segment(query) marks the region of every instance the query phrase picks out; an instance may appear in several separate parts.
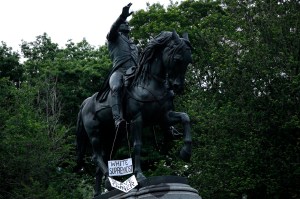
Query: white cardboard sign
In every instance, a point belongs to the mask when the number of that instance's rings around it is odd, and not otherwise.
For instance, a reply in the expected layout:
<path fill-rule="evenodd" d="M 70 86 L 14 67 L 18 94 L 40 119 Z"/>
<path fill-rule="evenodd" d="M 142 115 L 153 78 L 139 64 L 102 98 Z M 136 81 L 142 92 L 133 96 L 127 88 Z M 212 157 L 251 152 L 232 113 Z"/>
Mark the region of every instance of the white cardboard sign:
<path fill-rule="evenodd" d="M 108 161 L 109 175 L 110 176 L 121 176 L 133 173 L 132 157 L 127 159 L 121 160 L 116 160 Z"/>
<path fill-rule="evenodd" d="M 111 184 L 111 186 L 122 191 L 126 193 L 128 192 L 138 185 L 138 183 L 135 177 L 135 175 L 132 176 L 125 181 L 123 183 L 113 179 L 109 177 L 108 178 Z"/>

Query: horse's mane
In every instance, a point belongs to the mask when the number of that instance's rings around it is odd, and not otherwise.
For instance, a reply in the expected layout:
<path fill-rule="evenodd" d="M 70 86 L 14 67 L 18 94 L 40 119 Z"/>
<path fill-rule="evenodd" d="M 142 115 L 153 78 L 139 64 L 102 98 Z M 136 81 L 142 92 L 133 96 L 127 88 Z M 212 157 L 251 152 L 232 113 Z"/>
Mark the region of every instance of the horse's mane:
<path fill-rule="evenodd" d="M 141 54 L 139 61 L 139 66 L 137 71 L 136 72 L 134 81 L 133 79 L 133 84 L 137 83 L 140 81 L 146 81 L 147 75 L 147 73 L 150 69 L 150 64 L 151 62 L 155 57 L 157 50 L 160 49 L 164 46 L 165 46 L 171 41 L 172 37 L 172 32 L 163 31 L 158 35 L 152 39 L 150 40 L 148 44 L 144 50 Z"/>

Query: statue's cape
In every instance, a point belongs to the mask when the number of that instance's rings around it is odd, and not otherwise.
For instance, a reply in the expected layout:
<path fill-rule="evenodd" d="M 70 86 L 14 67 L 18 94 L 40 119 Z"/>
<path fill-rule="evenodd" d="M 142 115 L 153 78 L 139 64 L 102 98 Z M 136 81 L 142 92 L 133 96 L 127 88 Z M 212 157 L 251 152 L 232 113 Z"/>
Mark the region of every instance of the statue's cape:
<path fill-rule="evenodd" d="M 108 94 L 110 90 L 109 83 L 109 79 L 112 73 L 111 71 L 110 73 L 106 78 L 103 83 L 96 97 L 97 100 L 101 102 L 105 100 L 106 99 Z"/>

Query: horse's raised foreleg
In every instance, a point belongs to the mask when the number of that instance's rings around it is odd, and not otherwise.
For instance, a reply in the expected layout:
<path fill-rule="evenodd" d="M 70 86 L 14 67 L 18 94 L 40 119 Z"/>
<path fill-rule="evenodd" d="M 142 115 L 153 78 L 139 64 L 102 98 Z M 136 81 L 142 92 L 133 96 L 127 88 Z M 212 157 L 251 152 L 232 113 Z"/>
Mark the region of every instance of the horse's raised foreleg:
<path fill-rule="evenodd" d="M 138 117 L 131 121 L 130 128 L 130 130 L 134 137 L 133 136 L 134 142 L 134 161 L 135 163 L 134 168 L 134 172 L 136 176 L 138 182 L 142 181 L 142 180 L 146 179 L 142 172 L 141 165 L 141 154 L 142 140 L 141 136 L 142 130 L 142 118 L 143 117 L 139 116 Z"/>
<path fill-rule="evenodd" d="M 191 133 L 190 120 L 189 116 L 185 113 L 183 112 L 179 112 L 171 111 L 167 113 L 167 119 L 168 125 L 173 125 L 181 122 L 184 128 L 183 136 L 184 140 L 184 145 L 181 150 L 180 153 L 180 157 L 185 161 L 189 161 L 191 156 L 191 148 L 192 138 Z"/>

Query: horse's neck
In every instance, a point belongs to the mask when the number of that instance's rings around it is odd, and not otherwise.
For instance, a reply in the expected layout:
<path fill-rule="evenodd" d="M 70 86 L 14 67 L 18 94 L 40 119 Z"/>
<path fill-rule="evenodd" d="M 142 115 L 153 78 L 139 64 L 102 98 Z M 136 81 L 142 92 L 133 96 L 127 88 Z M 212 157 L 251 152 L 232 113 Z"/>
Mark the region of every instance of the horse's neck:
<path fill-rule="evenodd" d="M 140 86 L 150 90 L 155 90 L 159 92 L 164 92 L 164 90 L 167 90 L 166 78 L 166 74 L 164 69 L 163 67 L 163 63 L 161 57 L 161 55 L 156 55 L 156 58 L 149 63 L 148 64 L 150 65 L 144 65 L 144 67 L 147 67 L 147 71 L 146 69 L 138 78 L 136 82 L 138 84 L 132 84 L 139 87 L 141 87 Z"/>
<path fill-rule="evenodd" d="M 154 78 L 152 79 L 158 83 L 160 83 L 166 79 L 166 75 L 163 65 L 162 59 L 156 58 L 155 58 L 151 64 L 151 66 L 150 75 Z"/>
<path fill-rule="evenodd" d="M 144 91 L 142 92 L 142 96 L 145 97 L 146 95 L 147 100 L 154 101 L 160 100 L 167 96 L 170 92 L 170 91 L 167 84 L 166 78 L 166 74 L 164 68 L 163 63 L 159 56 L 153 60 L 153 61 L 149 63 L 149 67 L 146 73 L 145 73 L 147 77 L 145 81 L 140 81 L 139 84 L 135 84 L 135 88 L 139 88 L 142 87 Z"/>

